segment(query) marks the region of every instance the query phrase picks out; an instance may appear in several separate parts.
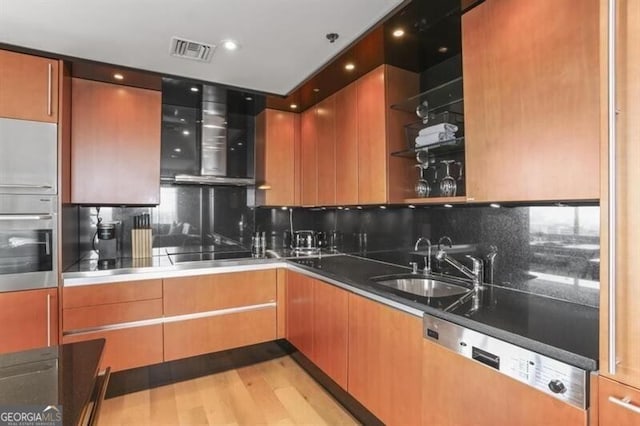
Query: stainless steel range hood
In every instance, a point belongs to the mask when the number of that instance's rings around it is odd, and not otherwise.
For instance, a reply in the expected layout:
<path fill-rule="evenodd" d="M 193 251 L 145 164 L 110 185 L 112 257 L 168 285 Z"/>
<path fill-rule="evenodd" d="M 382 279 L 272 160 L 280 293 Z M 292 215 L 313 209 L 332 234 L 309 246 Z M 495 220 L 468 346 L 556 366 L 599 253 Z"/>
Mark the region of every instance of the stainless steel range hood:
<path fill-rule="evenodd" d="M 191 151 L 195 151 L 181 170 L 171 166 L 172 171 L 171 176 L 163 175 L 162 181 L 176 184 L 207 185 L 248 186 L 255 185 L 255 179 L 237 175 L 247 173 L 250 167 L 240 167 L 243 171 L 238 171 L 238 162 L 247 163 L 254 155 L 248 155 L 248 150 L 253 148 L 253 144 L 246 139 L 252 136 L 252 132 L 237 129 L 232 123 L 228 113 L 227 90 L 219 87 L 206 85 L 201 87 L 202 93 L 202 100 L 191 122 L 191 128 L 180 131 L 187 137 L 191 137 Z M 175 139 L 168 139 L 166 151 L 176 155 L 170 156 L 177 159 L 179 155 L 185 156 L 188 147 L 177 147 Z M 179 124 L 186 126 L 190 122 L 189 118 L 178 117 Z M 174 124 L 177 121 L 172 116 Z M 167 120 L 163 118 L 163 125 Z M 231 161 L 235 166 L 230 166 Z"/>

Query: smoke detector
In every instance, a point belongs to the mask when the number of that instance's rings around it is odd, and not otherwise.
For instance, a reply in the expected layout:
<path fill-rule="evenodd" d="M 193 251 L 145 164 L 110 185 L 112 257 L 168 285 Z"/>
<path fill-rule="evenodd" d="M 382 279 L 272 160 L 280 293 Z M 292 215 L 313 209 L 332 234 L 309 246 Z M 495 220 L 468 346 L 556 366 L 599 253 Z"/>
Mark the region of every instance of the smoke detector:
<path fill-rule="evenodd" d="M 195 41 L 177 37 L 172 37 L 171 40 L 170 54 L 177 57 L 187 59 L 203 62 L 210 62 L 215 48 L 215 45 Z"/>

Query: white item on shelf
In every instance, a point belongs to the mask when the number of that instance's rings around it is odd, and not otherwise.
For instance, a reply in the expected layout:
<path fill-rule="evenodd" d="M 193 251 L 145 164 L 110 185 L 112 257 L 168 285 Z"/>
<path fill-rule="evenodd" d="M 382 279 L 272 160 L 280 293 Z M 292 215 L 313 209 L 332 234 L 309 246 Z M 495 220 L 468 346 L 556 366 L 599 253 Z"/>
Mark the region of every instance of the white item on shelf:
<path fill-rule="evenodd" d="M 444 141 L 449 140 L 455 139 L 455 134 L 451 132 L 440 132 L 438 133 L 431 133 L 426 135 L 415 137 L 415 143 L 417 147 L 419 147 L 433 144 Z"/>
<path fill-rule="evenodd" d="M 424 128 L 419 131 L 419 136 L 423 136 L 434 133 L 449 132 L 454 133 L 458 130 L 458 126 L 450 123 L 442 123 Z"/>

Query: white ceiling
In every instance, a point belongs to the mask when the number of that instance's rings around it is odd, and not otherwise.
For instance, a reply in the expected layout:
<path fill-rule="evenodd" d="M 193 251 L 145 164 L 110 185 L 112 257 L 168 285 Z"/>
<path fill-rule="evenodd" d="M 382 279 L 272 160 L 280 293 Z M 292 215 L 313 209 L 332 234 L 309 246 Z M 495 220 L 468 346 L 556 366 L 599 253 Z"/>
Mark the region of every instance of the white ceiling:
<path fill-rule="evenodd" d="M 277 94 L 287 94 L 401 3 L 401 0 L 127 0 L 0 0 L 0 42 L 64 55 L 224 84 Z M 209 64 L 169 56 L 171 36 L 218 45 Z M 235 39 L 242 47 L 231 53 L 218 44 L 225 39 Z M 332 45 L 324 36 L 330 32 L 340 33 L 340 38 Z"/>

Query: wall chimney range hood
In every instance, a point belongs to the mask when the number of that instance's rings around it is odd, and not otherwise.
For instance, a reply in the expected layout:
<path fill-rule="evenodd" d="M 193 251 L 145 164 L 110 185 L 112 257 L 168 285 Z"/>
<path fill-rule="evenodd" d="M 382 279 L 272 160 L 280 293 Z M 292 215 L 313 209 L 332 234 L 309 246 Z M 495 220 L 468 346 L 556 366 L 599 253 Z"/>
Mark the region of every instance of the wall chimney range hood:
<path fill-rule="evenodd" d="M 162 177 L 161 181 L 165 183 L 202 185 L 255 186 L 255 179 L 250 177 L 253 173 L 253 117 L 238 109 L 233 105 L 235 98 L 227 89 L 215 86 L 199 86 L 180 81 L 166 79 L 163 83 Z"/>

